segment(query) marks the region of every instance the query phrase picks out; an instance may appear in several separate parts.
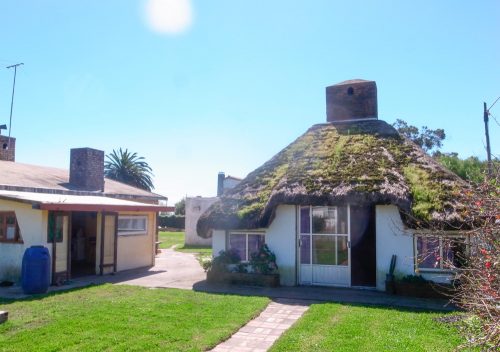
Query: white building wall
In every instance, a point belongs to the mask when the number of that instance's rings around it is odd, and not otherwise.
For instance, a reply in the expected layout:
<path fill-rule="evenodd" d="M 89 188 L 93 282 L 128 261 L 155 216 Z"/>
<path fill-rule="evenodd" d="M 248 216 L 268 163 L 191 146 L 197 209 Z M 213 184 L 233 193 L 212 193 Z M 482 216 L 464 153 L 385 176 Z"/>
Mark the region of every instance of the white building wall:
<path fill-rule="evenodd" d="M 389 272 L 391 259 L 393 254 L 397 255 L 395 271 L 395 276 L 400 277 L 414 274 L 413 234 L 404 227 L 398 208 L 393 205 L 376 205 L 376 266 L 377 290 L 385 291 L 385 284 L 386 276 Z"/>
<path fill-rule="evenodd" d="M 205 245 L 210 246 L 212 242 L 211 238 L 206 239 L 198 236 L 196 229 L 198 220 L 201 215 L 219 198 L 216 197 L 187 197 L 185 207 L 185 245 Z"/>
<path fill-rule="evenodd" d="M 280 283 L 284 286 L 293 286 L 297 284 L 296 275 L 296 207 L 292 205 L 279 205 L 276 210 L 276 215 L 272 223 L 266 231 L 266 238 L 265 240 L 271 250 L 275 253 L 280 275 Z"/>
<path fill-rule="evenodd" d="M 15 212 L 21 235 L 24 243 L 4 243 L 0 242 L 0 281 L 4 280 L 19 281 L 21 277 L 22 259 L 25 250 L 31 246 L 36 245 L 45 245 L 51 253 L 51 247 L 47 245 L 46 241 L 47 231 L 47 223 L 46 225 L 47 212 L 33 209 L 31 205 L 18 202 L 4 200 L 0 200 L 0 211 L 13 211 Z"/>
<path fill-rule="evenodd" d="M 226 249 L 226 231 L 224 230 L 214 230 L 212 236 L 212 249 L 213 257 L 216 257 L 221 251 L 225 251 Z"/>

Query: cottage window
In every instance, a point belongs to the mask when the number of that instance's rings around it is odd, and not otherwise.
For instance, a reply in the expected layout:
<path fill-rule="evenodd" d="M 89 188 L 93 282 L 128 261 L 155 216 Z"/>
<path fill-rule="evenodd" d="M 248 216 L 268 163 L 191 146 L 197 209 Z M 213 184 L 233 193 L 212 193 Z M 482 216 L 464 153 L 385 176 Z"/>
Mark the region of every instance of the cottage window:
<path fill-rule="evenodd" d="M 422 271 L 449 271 L 453 268 L 461 267 L 464 261 L 468 248 L 467 238 L 459 236 L 419 236 L 415 236 L 415 256 L 416 268 Z"/>
<path fill-rule="evenodd" d="M 237 232 L 229 234 L 229 248 L 236 251 L 239 254 L 241 261 L 245 262 L 250 261 L 252 253 L 257 253 L 265 242 L 265 235 L 262 233 L 247 233 Z"/>
<path fill-rule="evenodd" d="M 47 241 L 48 243 L 52 243 L 55 237 L 55 242 L 63 242 L 64 224 L 64 217 L 68 217 L 68 213 L 49 212 L 48 220 Z"/>
<path fill-rule="evenodd" d="M 133 235 L 147 235 L 147 216 L 118 216 L 118 235 L 124 236 Z"/>
<path fill-rule="evenodd" d="M 21 236 L 15 212 L 0 212 L 0 242 L 17 243 L 23 243 L 22 236 Z"/>

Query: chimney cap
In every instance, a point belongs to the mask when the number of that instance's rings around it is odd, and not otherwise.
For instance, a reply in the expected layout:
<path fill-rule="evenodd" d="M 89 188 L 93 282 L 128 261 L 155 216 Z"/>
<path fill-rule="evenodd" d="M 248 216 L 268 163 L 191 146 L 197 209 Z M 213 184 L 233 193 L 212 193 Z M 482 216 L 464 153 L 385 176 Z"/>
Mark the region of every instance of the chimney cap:
<path fill-rule="evenodd" d="M 371 80 L 357 79 L 352 79 L 350 80 L 346 80 L 333 85 L 334 86 L 352 85 L 357 84 L 367 83 L 372 82 L 376 82 Z"/>

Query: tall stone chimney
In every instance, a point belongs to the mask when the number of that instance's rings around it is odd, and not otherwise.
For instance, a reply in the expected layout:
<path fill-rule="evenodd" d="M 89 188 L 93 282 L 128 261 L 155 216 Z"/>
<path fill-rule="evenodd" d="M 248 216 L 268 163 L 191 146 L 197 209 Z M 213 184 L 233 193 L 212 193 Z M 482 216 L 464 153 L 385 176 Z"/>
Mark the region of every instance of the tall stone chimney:
<path fill-rule="evenodd" d="M 102 151 L 90 148 L 76 148 L 71 149 L 70 162 L 70 176 L 69 183 L 74 186 L 83 190 L 92 191 L 104 191 L 104 152 Z"/>
<path fill-rule="evenodd" d="M 10 161 L 14 162 L 15 160 L 15 145 L 16 139 L 12 137 L 10 137 L 10 146 L 9 143 L 9 137 L 0 135 L 0 160 L 5 161 Z"/>
<path fill-rule="evenodd" d="M 223 172 L 219 172 L 218 175 L 217 191 L 217 195 L 218 197 L 222 195 L 224 190 L 224 185 L 225 173 Z"/>
<path fill-rule="evenodd" d="M 355 79 L 342 82 L 326 88 L 326 96 L 327 122 L 333 122 L 355 120 L 378 119 L 377 104 L 377 91 L 376 82 L 358 79 Z"/>

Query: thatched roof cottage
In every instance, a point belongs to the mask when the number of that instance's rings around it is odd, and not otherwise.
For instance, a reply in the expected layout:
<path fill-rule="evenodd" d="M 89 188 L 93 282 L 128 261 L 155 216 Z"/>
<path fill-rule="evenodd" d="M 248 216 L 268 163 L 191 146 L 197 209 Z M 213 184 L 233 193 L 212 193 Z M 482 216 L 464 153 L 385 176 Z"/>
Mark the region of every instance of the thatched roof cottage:
<path fill-rule="evenodd" d="M 462 222 L 463 205 L 459 196 L 467 186 L 460 178 L 444 168 L 413 143 L 403 137 L 390 125 L 378 119 L 376 82 L 352 79 L 326 88 L 327 122 L 315 125 L 266 163 L 251 173 L 237 186 L 227 192 L 201 216 L 198 222 L 198 234 L 203 237 L 213 237 L 214 254 L 230 248 L 238 250 L 243 260 L 247 260 L 259 244 L 265 242 L 276 254 L 283 285 L 307 284 L 376 287 L 382 291 L 392 255 L 398 256 L 396 275 L 414 274 L 417 269 L 433 280 L 446 280 L 450 277 L 442 257 L 453 257 L 453 250 L 442 236 L 433 238 L 419 237 L 414 229 L 429 225 L 447 230 L 457 229 Z M 426 254 L 423 260 L 414 260 L 420 254 Z"/>

